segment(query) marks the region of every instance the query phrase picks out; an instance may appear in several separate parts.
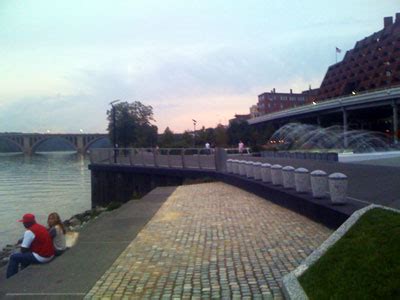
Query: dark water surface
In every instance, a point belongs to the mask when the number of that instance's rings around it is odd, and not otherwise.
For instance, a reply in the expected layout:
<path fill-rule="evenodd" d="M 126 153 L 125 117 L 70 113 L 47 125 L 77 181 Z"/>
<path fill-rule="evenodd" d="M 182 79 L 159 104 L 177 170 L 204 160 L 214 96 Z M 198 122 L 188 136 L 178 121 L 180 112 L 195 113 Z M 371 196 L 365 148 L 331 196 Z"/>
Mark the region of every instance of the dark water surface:
<path fill-rule="evenodd" d="M 0 154 L 0 248 L 4 247 L 8 243 L 14 243 L 22 236 L 24 229 L 21 223 L 16 221 L 26 212 L 35 214 L 39 223 L 46 225 L 47 217 L 51 212 L 58 212 L 63 220 L 75 214 L 90 209 L 91 204 L 90 195 L 90 173 L 87 167 L 89 160 L 75 153 L 67 152 L 49 152 L 36 154 L 30 157 L 21 155 Z"/>

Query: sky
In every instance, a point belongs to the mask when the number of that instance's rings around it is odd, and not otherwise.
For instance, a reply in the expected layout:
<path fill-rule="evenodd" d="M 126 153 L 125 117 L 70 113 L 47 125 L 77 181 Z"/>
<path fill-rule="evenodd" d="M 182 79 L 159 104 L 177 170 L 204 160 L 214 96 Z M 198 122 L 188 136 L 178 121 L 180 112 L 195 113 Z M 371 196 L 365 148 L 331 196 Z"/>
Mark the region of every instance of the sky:
<path fill-rule="evenodd" d="M 338 57 L 340 61 L 346 51 L 352 49 L 357 41 L 383 28 L 383 17 L 400 12 L 399 0 L 341 0 L 329 1 L 301 0 L 250 0 L 242 1 L 202 0 L 163 1 L 145 0 L 118 1 L 88 0 L 0 0 L 0 132 L 33 132 L 76 133 L 81 131 L 89 133 L 105 133 L 107 126 L 106 112 L 111 101 L 118 99 L 129 102 L 138 101 L 153 107 L 154 117 L 160 134 L 168 125 L 175 133 L 193 129 L 192 119 L 197 120 L 197 127 L 214 127 L 219 123 L 226 124 L 236 114 L 249 114 L 249 107 L 257 103 L 257 96 L 274 88 L 279 92 L 287 92 L 291 89 L 296 92 L 319 87 L 328 67 L 335 62 L 335 46 L 343 50 Z"/>

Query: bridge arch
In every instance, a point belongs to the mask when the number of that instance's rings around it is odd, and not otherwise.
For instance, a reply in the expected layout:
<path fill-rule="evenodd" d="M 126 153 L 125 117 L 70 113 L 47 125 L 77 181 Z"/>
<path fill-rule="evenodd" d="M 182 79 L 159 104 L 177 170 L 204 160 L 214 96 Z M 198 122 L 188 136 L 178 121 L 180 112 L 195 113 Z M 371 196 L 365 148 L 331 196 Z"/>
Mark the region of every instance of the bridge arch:
<path fill-rule="evenodd" d="M 90 149 L 92 145 L 101 140 L 106 140 L 110 141 L 109 137 L 107 136 L 102 136 L 97 138 L 96 138 L 90 141 L 85 145 L 83 149 L 83 153 L 88 153 L 86 152 Z"/>
<path fill-rule="evenodd" d="M 12 139 L 5 136 L 0 136 L 0 140 L 4 140 L 8 142 L 13 145 L 14 145 L 21 151 L 18 151 L 22 153 L 24 152 L 23 147 L 23 145 L 22 145 L 16 141 Z"/>
<path fill-rule="evenodd" d="M 56 139 L 64 141 L 69 145 L 72 147 L 73 151 L 79 152 L 78 151 L 77 147 L 70 138 L 62 136 L 44 136 L 44 137 L 35 142 L 31 147 L 31 154 L 34 154 L 37 150 L 38 147 L 45 142 L 54 139 Z"/>

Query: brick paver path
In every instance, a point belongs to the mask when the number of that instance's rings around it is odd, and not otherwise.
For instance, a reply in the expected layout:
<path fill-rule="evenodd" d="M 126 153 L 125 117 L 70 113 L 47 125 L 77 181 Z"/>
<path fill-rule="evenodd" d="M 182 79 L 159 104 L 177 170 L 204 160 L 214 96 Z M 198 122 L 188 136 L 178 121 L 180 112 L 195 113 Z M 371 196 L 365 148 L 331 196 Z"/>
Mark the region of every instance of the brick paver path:
<path fill-rule="evenodd" d="M 331 230 L 304 217 L 237 188 L 221 183 L 208 183 L 180 187 L 174 192 L 157 213 L 89 292 L 86 298 L 166 299 L 283 299 L 282 293 L 280 288 L 282 277 L 292 270 L 330 235 Z"/>

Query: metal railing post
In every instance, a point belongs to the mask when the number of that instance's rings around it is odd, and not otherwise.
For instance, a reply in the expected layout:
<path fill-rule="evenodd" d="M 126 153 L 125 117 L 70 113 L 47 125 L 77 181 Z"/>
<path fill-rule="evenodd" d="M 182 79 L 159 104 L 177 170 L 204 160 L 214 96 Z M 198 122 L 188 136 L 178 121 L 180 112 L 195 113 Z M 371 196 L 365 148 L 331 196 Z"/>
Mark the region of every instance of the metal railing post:
<path fill-rule="evenodd" d="M 140 148 L 142 161 L 142 165 L 145 166 L 146 166 L 144 154 L 144 148 Z"/>
<path fill-rule="evenodd" d="M 113 157 L 114 149 L 112 148 L 113 149 L 108 149 L 108 156 L 109 164 L 112 164 L 113 162 Z"/>
<path fill-rule="evenodd" d="M 129 153 L 128 151 L 129 155 L 129 164 L 132 165 L 132 153 L 131 155 L 132 149 L 129 149 Z"/>
<path fill-rule="evenodd" d="M 153 152 L 154 166 L 157 167 L 158 167 L 158 150 L 157 148 L 153 148 Z"/>
<path fill-rule="evenodd" d="M 200 151 L 201 153 L 200 149 L 197 149 L 198 159 L 198 165 L 199 169 L 202 169 L 201 159 L 200 156 Z"/>
<path fill-rule="evenodd" d="M 167 149 L 167 157 L 168 167 L 171 168 L 170 153 L 170 149 Z"/>
<path fill-rule="evenodd" d="M 182 168 L 186 168 L 185 161 L 185 154 L 184 156 L 185 152 L 185 150 L 183 147 L 181 150 L 182 167 Z"/>

